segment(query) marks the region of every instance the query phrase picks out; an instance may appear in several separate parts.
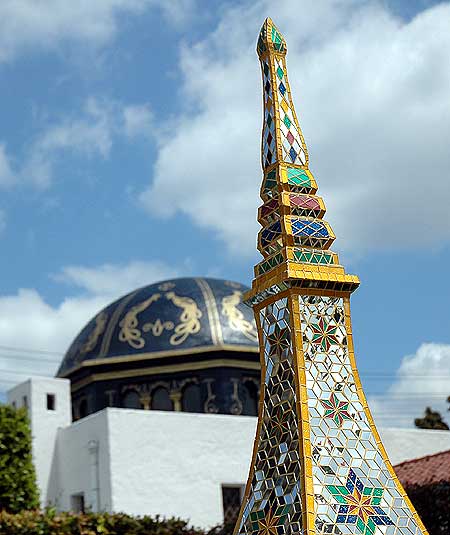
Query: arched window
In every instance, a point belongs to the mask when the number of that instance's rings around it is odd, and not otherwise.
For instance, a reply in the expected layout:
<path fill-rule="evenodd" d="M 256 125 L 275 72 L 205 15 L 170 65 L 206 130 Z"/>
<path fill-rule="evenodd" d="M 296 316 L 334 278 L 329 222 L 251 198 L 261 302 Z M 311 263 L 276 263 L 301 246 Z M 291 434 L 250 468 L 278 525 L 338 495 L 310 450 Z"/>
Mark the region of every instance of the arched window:
<path fill-rule="evenodd" d="M 83 418 L 87 416 L 88 414 L 88 402 L 86 398 L 85 398 L 81 400 L 78 407 L 78 412 L 79 418 Z"/>
<path fill-rule="evenodd" d="M 141 404 L 139 396 L 136 391 L 132 390 L 128 390 L 125 394 L 122 399 L 122 407 L 134 409 L 139 409 L 141 408 Z"/>
<path fill-rule="evenodd" d="M 182 408 L 184 412 L 197 412 L 195 413 L 203 412 L 201 400 L 201 395 L 200 386 L 196 384 L 190 384 L 183 389 L 182 404 Z"/>
<path fill-rule="evenodd" d="M 152 410 L 169 411 L 173 411 L 173 405 L 171 400 L 167 389 L 163 387 L 158 387 L 153 391 L 152 395 L 151 408 Z"/>
<path fill-rule="evenodd" d="M 257 416 L 258 414 L 258 394 L 256 385 L 253 382 L 247 381 L 242 385 L 242 396 L 243 408 L 242 415 Z"/>

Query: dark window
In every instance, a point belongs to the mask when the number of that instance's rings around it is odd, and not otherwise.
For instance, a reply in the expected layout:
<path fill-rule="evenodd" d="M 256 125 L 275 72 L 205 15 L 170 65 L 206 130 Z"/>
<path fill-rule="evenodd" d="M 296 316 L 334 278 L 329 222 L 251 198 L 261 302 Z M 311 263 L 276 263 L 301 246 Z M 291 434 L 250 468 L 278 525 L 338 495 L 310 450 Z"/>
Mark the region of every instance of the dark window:
<path fill-rule="evenodd" d="M 84 513 L 85 511 L 85 504 L 84 493 L 78 493 L 80 494 L 75 494 L 71 496 L 71 508 L 73 512 L 78 513 Z"/>
<path fill-rule="evenodd" d="M 127 391 L 123 398 L 122 402 L 122 406 L 126 408 L 139 409 L 141 408 L 141 404 L 139 396 L 136 391 L 130 390 L 128 391 Z"/>
<path fill-rule="evenodd" d="M 243 409 L 242 414 L 252 416 L 258 416 L 258 394 L 256 385 L 253 383 L 248 381 L 244 383 L 242 389 L 242 393 Z"/>
<path fill-rule="evenodd" d="M 114 407 L 115 397 L 115 391 L 113 390 L 108 390 L 110 391 L 105 391 L 105 398 L 106 406 L 109 407 Z"/>
<path fill-rule="evenodd" d="M 16 403 L 14 400 L 12 403 L 12 406 L 15 410 L 16 408 Z"/>
<path fill-rule="evenodd" d="M 224 524 L 234 524 L 237 520 L 239 514 L 241 503 L 241 486 L 222 486 L 222 496 L 223 504 L 224 520 Z"/>
<path fill-rule="evenodd" d="M 56 399 L 54 394 L 47 394 L 46 399 L 47 397 L 47 410 L 51 410 L 52 411 L 56 410 Z"/>
<path fill-rule="evenodd" d="M 202 408 L 201 399 L 201 395 L 200 386 L 196 384 L 190 384 L 183 390 L 182 403 L 182 407 L 183 411 L 188 412 L 203 412 Z"/>
<path fill-rule="evenodd" d="M 28 399 L 26 395 L 22 397 L 22 402 L 23 408 L 24 406 L 27 410 L 28 408 Z"/>
<path fill-rule="evenodd" d="M 78 412 L 79 418 L 83 418 L 87 416 L 88 414 L 88 404 L 87 399 L 82 399 L 79 404 L 79 407 Z"/>
<path fill-rule="evenodd" d="M 164 387 L 159 387 L 153 391 L 152 395 L 151 408 L 154 410 L 169 411 L 173 411 L 173 405 L 168 392 Z"/>

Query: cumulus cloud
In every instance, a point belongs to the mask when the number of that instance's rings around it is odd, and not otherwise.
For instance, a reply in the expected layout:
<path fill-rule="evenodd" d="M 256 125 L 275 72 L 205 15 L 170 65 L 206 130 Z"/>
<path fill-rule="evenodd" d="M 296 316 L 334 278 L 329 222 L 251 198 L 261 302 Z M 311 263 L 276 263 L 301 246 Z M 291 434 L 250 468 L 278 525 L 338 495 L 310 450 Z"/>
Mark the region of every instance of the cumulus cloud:
<path fill-rule="evenodd" d="M 373 412 L 375 420 L 380 427 L 413 427 L 415 418 L 422 417 L 427 406 L 439 411 L 444 418 L 449 422 L 446 399 L 450 394 L 450 345 L 433 343 L 424 343 L 418 349 L 415 354 L 404 357 L 399 368 L 394 382 L 383 396 L 369 399 L 369 405 Z"/>
<path fill-rule="evenodd" d="M 153 120 L 153 115 L 148 105 L 132 105 L 124 107 L 123 111 L 124 127 L 125 134 L 129 137 L 135 137 L 141 135 L 150 136 L 152 132 Z"/>
<path fill-rule="evenodd" d="M 280 0 L 276 6 L 268 0 L 261 0 L 225 10 L 218 26 L 200 41 L 182 49 L 180 67 L 183 82 L 180 89 L 185 112 L 173 119 L 169 129 L 160 133 L 158 154 L 151 184 L 141 195 L 141 201 L 154 216 L 169 217 L 178 212 L 186 213 L 199 226 L 214 229 L 231 250 L 240 254 L 255 251 L 257 193 L 261 178 L 259 163 L 261 116 L 261 94 L 259 66 L 254 50 L 257 30 L 269 13 L 285 35 L 289 49 L 287 60 L 295 103 L 310 152 L 311 168 L 317 179 L 329 211 L 328 217 L 338 236 L 337 247 L 365 252 L 368 248 L 430 246 L 447 242 L 450 236 L 450 220 L 446 217 L 450 186 L 447 176 L 450 168 L 450 154 L 447 141 L 450 135 L 450 108 L 448 104 L 450 77 L 448 58 L 450 51 L 450 5 L 446 3 L 427 9 L 408 22 L 399 19 L 378 2 L 304 0 L 300 13 L 296 0 Z"/>
<path fill-rule="evenodd" d="M 118 296 L 126 293 L 142 285 L 146 285 L 153 281 L 174 277 L 178 275 L 179 270 L 175 269 L 160 261 L 147 262 L 141 261 L 133 261 L 125 265 L 105 264 L 92 268 L 81 266 L 70 266 L 63 268 L 60 274 L 55 276 L 56 280 L 63 281 L 69 284 L 75 285 L 87 291 L 92 294 L 98 294 L 108 296 Z"/>
<path fill-rule="evenodd" d="M 124 15 L 138 15 L 149 9 L 160 9 L 168 22 L 180 26 L 192 15 L 194 6 L 194 0 L 173 0 L 169 2 L 162 0 L 82 0 L 63 2 L 59 0 L 47 0 L 43 3 L 32 0 L 1 0 L 0 5 L 0 62 L 10 60 L 23 51 L 33 51 L 47 49 L 58 49 L 62 44 L 73 43 L 79 45 L 101 46 L 111 41 L 119 30 L 120 21 L 124 19 Z"/>
<path fill-rule="evenodd" d="M 30 145 L 25 162 L 20 173 L 23 180 L 30 181 L 41 187 L 46 187 L 50 184 L 53 177 L 54 167 L 59 157 L 64 154 L 74 153 L 88 158 L 97 155 L 106 158 L 110 153 L 113 135 L 116 129 L 114 107 L 111 102 L 89 98 L 86 102 L 81 113 L 77 117 L 71 116 L 62 117 L 59 121 L 48 125 L 41 130 Z"/>
<path fill-rule="evenodd" d="M 123 265 L 106 264 L 95 267 L 71 266 L 65 268 L 53 278 L 75 289 L 75 295 L 64 299 L 56 305 L 49 304 L 35 289 L 19 289 L 14 295 L 0 295 L 0 392 L 9 388 L 16 382 L 24 380 L 31 375 L 51 375 L 56 372 L 63 354 L 73 339 L 85 324 L 102 308 L 115 299 L 138 287 L 164 279 L 178 276 L 180 272 L 159 261 L 148 262 L 134 261 Z M 24 348 L 24 351 L 14 351 L 8 348 Z"/>
<path fill-rule="evenodd" d="M 75 155 L 87 160 L 96 157 L 107 159 L 110 155 L 113 143 L 120 139 L 143 137 L 149 138 L 151 131 L 152 112 L 147 104 L 125 104 L 110 99 L 89 97 L 78 112 L 69 112 L 44 123 L 32 139 L 28 141 L 22 162 L 14 167 L 4 144 L 0 144 L 0 187 L 6 187 L 19 182 L 28 182 L 39 188 L 47 188 L 52 182 L 58 162 L 67 155 Z"/>

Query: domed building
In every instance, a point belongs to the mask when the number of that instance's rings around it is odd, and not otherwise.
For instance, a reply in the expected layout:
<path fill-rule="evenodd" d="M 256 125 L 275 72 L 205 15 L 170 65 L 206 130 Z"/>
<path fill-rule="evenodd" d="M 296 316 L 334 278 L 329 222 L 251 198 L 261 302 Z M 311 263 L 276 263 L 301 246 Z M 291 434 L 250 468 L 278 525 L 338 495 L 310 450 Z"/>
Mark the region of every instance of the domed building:
<path fill-rule="evenodd" d="M 108 407 L 118 407 L 134 409 L 252 415 L 257 415 L 260 375 L 257 335 L 252 309 L 242 302 L 242 295 L 248 288 L 236 282 L 209 278 L 181 278 L 161 282 L 138 289 L 117 300 L 102 310 L 85 326 L 69 348 L 56 376 L 71 379 L 73 420 L 77 420 Z"/>

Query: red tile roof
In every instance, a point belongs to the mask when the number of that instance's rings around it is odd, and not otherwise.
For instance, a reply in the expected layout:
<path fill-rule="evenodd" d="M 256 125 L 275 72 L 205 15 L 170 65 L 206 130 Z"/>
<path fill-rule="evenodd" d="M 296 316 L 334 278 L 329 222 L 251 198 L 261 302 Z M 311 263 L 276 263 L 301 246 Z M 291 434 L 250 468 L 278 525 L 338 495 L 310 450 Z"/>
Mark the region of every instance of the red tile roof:
<path fill-rule="evenodd" d="M 447 451 L 404 462 L 393 467 L 401 483 L 405 487 L 416 485 L 422 486 L 443 481 L 450 482 L 450 450 Z"/>

